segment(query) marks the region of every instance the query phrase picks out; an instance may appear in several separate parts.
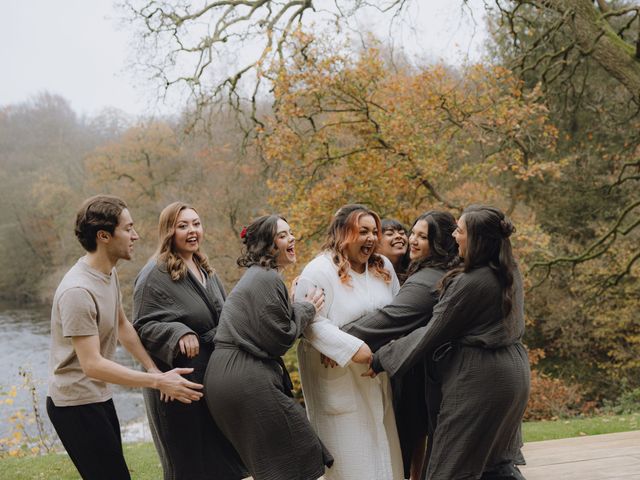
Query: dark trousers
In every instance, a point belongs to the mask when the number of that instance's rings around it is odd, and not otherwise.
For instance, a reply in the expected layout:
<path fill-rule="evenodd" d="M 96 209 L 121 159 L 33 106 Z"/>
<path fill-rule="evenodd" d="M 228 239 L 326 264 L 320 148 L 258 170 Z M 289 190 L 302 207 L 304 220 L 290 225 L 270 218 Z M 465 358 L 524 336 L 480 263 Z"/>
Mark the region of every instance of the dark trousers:
<path fill-rule="evenodd" d="M 123 454 L 119 423 L 112 399 L 105 402 L 74 406 L 59 407 L 55 406 L 51 398 L 47 397 L 46 405 L 48 415 L 69 456 L 84 480 L 130 480 L 130 475 Z"/>

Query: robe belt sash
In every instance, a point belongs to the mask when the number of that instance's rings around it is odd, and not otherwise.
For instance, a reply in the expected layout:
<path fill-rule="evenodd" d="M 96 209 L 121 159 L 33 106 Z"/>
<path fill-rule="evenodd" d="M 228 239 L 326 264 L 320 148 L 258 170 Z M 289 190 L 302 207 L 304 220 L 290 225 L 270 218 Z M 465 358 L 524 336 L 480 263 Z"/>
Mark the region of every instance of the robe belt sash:
<path fill-rule="evenodd" d="M 273 357 L 255 355 L 255 353 L 241 348 L 235 345 L 224 343 L 219 343 L 215 345 L 215 349 L 226 349 L 243 351 L 261 360 L 266 363 L 274 364 L 281 375 L 283 384 L 284 392 L 287 396 L 293 398 L 293 394 L 292 391 L 294 387 L 288 371 L 281 356 Z"/>
<path fill-rule="evenodd" d="M 465 343 L 458 341 L 450 341 L 444 343 L 435 349 L 432 355 L 432 360 L 435 362 L 439 362 L 443 360 L 450 353 L 454 350 L 459 349 L 463 347 L 468 348 L 477 348 L 487 350 L 496 350 L 514 345 L 521 345 L 521 342 L 517 341 L 507 345 L 503 345 L 491 347 L 480 345 L 476 345 Z"/>

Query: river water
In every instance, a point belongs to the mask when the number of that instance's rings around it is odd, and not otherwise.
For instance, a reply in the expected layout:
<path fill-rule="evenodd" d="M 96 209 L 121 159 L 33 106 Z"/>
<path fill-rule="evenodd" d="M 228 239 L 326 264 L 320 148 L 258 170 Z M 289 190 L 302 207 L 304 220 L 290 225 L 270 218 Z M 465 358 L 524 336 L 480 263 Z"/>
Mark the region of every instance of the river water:
<path fill-rule="evenodd" d="M 24 378 L 20 374 L 21 368 L 31 373 L 37 393 L 38 406 L 48 433 L 53 437 L 54 432 L 46 414 L 45 402 L 47 385 L 50 324 L 50 307 L 42 306 L 22 307 L 0 302 L 0 439 L 11 433 L 12 427 L 10 420 L 11 415 L 21 410 L 30 415 L 33 411 L 33 402 L 28 388 L 24 387 Z M 128 441 L 150 440 L 150 435 L 145 416 L 144 404 L 141 390 L 121 387 L 113 385 L 112 390 L 114 394 L 113 398 L 122 428 L 123 440 Z M 134 361 L 128 353 L 119 346 L 114 360 L 129 367 L 137 368 Z M 27 425 L 31 432 L 35 432 L 35 426 Z M 15 398 L 9 393 L 15 387 Z"/>

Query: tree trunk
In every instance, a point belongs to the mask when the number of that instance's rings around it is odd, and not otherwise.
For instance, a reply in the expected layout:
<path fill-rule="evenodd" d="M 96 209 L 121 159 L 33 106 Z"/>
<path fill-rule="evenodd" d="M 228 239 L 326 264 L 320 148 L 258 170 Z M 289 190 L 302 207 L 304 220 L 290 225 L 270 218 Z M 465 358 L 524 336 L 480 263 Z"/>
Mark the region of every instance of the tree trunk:
<path fill-rule="evenodd" d="M 575 35 L 576 43 L 583 52 L 590 55 L 595 60 L 609 73 L 621 83 L 630 93 L 635 101 L 640 104 L 640 60 L 636 59 L 634 47 L 621 39 L 597 10 L 592 1 L 588 0 L 547 0 L 546 5 L 561 13 L 572 12 L 570 27 Z"/>

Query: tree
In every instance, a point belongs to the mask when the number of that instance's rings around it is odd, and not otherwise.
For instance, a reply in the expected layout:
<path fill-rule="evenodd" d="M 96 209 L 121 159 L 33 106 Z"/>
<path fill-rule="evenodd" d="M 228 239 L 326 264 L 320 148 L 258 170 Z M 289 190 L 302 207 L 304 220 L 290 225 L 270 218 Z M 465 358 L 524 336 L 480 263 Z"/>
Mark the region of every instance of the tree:
<path fill-rule="evenodd" d="M 513 49 L 518 54 L 515 64 L 522 72 L 535 69 L 548 81 L 572 68 L 571 56 L 577 55 L 592 59 L 625 88 L 634 102 L 640 106 L 640 37 L 638 33 L 640 12 L 640 7 L 631 2 L 617 1 L 612 2 L 584 0 L 554 0 L 512 1 L 496 0 L 495 4 L 501 16 L 499 25 L 513 42 Z M 542 17 L 545 28 L 537 28 Z"/>
<path fill-rule="evenodd" d="M 206 0 L 194 8 L 190 3 L 167 0 L 128 0 L 126 4 L 129 19 L 137 26 L 140 40 L 141 63 L 160 81 L 159 87 L 166 90 L 178 84 L 187 86 L 197 105 L 207 104 L 223 93 L 230 94 L 236 104 L 241 100 L 242 90 L 238 85 L 242 78 L 253 73 L 253 87 L 245 91 L 246 97 L 254 101 L 264 72 L 263 66 L 276 59 L 282 63 L 289 38 L 308 16 L 319 22 L 347 23 L 353 11 L 370 8 L 385 13 L 394 19 L 402 15 L 411 0 L 337 0 L 330 5 L 318 5 L 312 0 Z M 632 33 L 640 12 L 639 7 L 630 3 L 597 1 L 597 7 L 592 0 L 536 0 L 520 1 L 497 0 L 486 3 L 489 9 L 493 4 L 503 15 L 502 27 L 511 33 L 517 49 L 519 36 L 529 34 L 527 28 L 517 24 L 530 15 L 554 18 L 548 29 L 537 33 L 532 49 L 524 53 L 521 59 L 524 69 L 541 62 L 563 69 L 563 59 L 572 51 L 591 57 L 624 86 L 638 103 L 640 99 L 640 41 Z M 230 56 L 241 62 L 227 74 L 220 74 L 220 68 Z M 237 58 L 239 48 L 251 42 L 258 44 L 246 58 Z M 556 42 L 559 33 L 572 40 L 562 46 Z M 624 19 L 622 26 L 611 23 L 616 18 Z"/>
<path fill-rule="evenodd" d="M 638 378 L 638 364 L 633 360 L 639 353 L 638 337 L 640 333 L 635 315 L 630 313 L 640 292 L 640 282 L 637 274 L 640 210 L 638 193 L 640 141 L 640 119 L 637 96 L 633 88 L 633 67 L 621 69 L 620 65 L 638 62 L 633 53 L 639 25 L 637 7 L 619 2 L 598 2 L 598 7 L 589 2 L 503 2 L 492 21 L 496 60 L 510 67 L 524 81 L 525 89 L 540 88 L 549 107 L 550 118 L 560 131 L 556 155 L 566 160 L 562 175 L 553 182 L 533 184 L 529 205 L 536 211 L 541 227 L 550 235 L 550 247 L 532 265 L 539 277 L 535 282 L 546 281 L 528 296 L 532 321 L 530 345 L 544 346 L 547 356 L 543 364 L 566 376 L 574 375 L 599 395 L 606 395 L 620 388 L 621 380 Z M 590 40 L 591 50 L 577 40 L 576 14 L 569 7 L 574 6 L 584 13 L 586 5 L 601 22 Z M 611 50 L 611 43 L 620 46 L 615 56 Z M 612 30 L 619 37 L 610 39 Z"/>
<path fill-rule="evenodd" d="M 137 245 L 137 260 L 121 268 L 133 278 L 142 265 L 153 253 L 156 247 L 158 213 L 169 203 L 179 200 L 194 205 L 203 220 L 207 239 L 205 251 L 212 257 L 212 264 L 228 287 L 238 280 L 239 273 L 235 267 L 235 261 L 239 253 L 239 233 L 244 222 L 261 212 L 264 196 L 261 165 L 254 151 L 241 148 L 243 135 L 227 113 L 218 112 L 206 130 L 196 129 L 185 135 L 186 122 L 155 121 L 136 125 L 128 129 L 115 139 L 95 149 L 85 160 L 89 175 L 86 184 L 94 191 L 111 192 L 126 199 L 131 208 L 138 231 L 144 240 Z"/>
<path fill-rule="evenodd" d="M 166 91 L 179 83 L 186 85 L 193 96 L 197 110 L 216 101 L 225 93 L 236 108 L 241 109 L 243 98 L 251 105 L 251 117 L 256 124 L 263 125 L 254 108 L 262 80 L 272 80 L 273 65 L 284 65 L 287 59 L 285 53 L 292 44 L 304 52 L 308 45 L 291 40 L 292 35 L 308 16 L 320 21 L 330 19 L 338 24 L 347 22 L 350 12 L 373 7 L 397 19 L 406 9 L 410 0 L 337 0 L 329 10 L 319 9 L 312 0 L 267 0 L 231 1 L 207 0 L 197 8 L 171 0 L 154 0 L 141 3 L 132 0 L 127 3 L 133 22 L 140 26 L 141 47 L 150 55 L 144 58 Z M 486 3 L 490 13 L 498 12 L 497 35 L 510 40 L 511 48 L 502 54 L 502 60 L 526 81 L 542 82 L 544 87 L 554 83 L 560 83 L 561 100 L 568 94 L 579 100 L 585 89 L 585 80 L 591 67 L 596 66 L 606 75 L 607 84 L 611 84 L 622 108 L 608 111 L 626 114 L 631 132 L 636 130 L 640 107 L 640 6 L 625 1 L 557 0 L 497 0 Z M 578 264 L 603 254 L 616 245 L 619 238 L 629 236 L 639 224 L 636 215 L 640 204 L 636 196 L 626 202 L 617 219 L 594 243 L 581 252 L 540 263 L 547 270 L 556 263 Z M 616 167 L 617 178 L 610 182 L 615 187 L 637 181 L 640 164 L 636 151 L 638 136 L 623 144 Z M 225 56 L 237 52 L 239 46 L 252 41 L 261 42 L 254 55 L 238 68 L 231 67 L 229 75 L 216 75 Z M 636 250 L 609 282 L 615 285 L 632 270 L 640 255 Z M 251 72 L 253 88 L 243 89 L 239 83 Z"/>
<path fill-rule="evenodd" d="M 640 229 L 638 186 L 640 167 L 640 77 L 639 6 L 624 1 L 542 0 L 486 2 L 495 41 L 493 66 L 458 72 L 447 69 L 389 70 L 377 56 L 368 53 L 372 43 L 363 39 L 363 48 L 336 55 L 335 35 L 331 52 L 322 52 L 322 41 L 298 32 L 311 30 L 307 21 L 331 18 L 340 29 L 352 11 L 376 6 L 397 20 L 411 1 L 336 0 L 332 11 L 320 10 L 318 2 L 286 0 L 227 2 L 208 0 L 197 9 L 178 7 L 176 2 L 152 1 L 130 11 L 142 29 L 141 38 L 171 52 L 169 56 L 146 57 L 168 92 L 181 83 L 188 86 L 197 109 L 228 98 L 237 110 L 248 108 L 271 172 L 272 203 L 284 206 L 295 205 L 292 223 L 299 223 L 307 241 L 316 238 L 336 204 L 357 198 L 371 202 L 382 214 L 397 212 L 408 217 L 424 206 L 445 206 L 454 209 L 471 201 L 490 201 L 510 210 L 525 230 L 518 239 L 520 251 L 539 277 L 527 276 L 532 285 L 545 280 L 529 297 L 530 343 L 549 348 L 543 362 L 588 382 L 594 391 L 612 389 L 603 382 L 620 374 L 640 379 L 634 359 L 640 352 L 638 327 L 625 299 L 637 297 Z M 263 38 L 257 57 L 224 75 L 210 75 L 210 69 L 219 69 L 225 57 L 239 52 L 237 41 Z M 262 85 L 273 86 L 274 119 L 253 109 Z M 183 69 L 187 55 L 198 56 L 191 69 Z M 204 25 L 204 35 L 192 25 Z M 170 66 L 156 60 L 167 57 Z"/>
<path fill-rule="evenodd" d="M 526 184 L 534 178 L 546 178 L 557 173 L 558 165 L 544 160 L 544 154 L 554 148 L 556 131 L 548 122 L 546 106 L 522 95 L 518 82 L 504 69 L 475 66 L 462 73 L 453 72 L 442 66 L 424 67 L 418 70 L 393 70 L 384 64 L 377 49 L 364 50 L 357 59 L 351 59 L 343 52 L 336 52 L 335 44 L 310 43 L 307 36 L 300 34 L 300 41 L 310 45 L 303 54 L 298 53 L 274 75 L 275 113 L 259 136 L 264 158 L 273 168 L 270 186 L 272 203 L 278 208 L 285 208 L 302 240 L 317 240 L 332 214 L 342 204 L 353 201 L 367 202 L 381 214 L 397 217 L 407 223 L 428 208 L 448 208 L 457 210 L 469 203 L 482 201 L 501 204 L 508 211 L 524 218 Z M 529 220 L 522 228 L 524 242 L 540 238 Z"/>
<path fill-rule="evenodd" d="M 73 244 L 73 233 L 69 226 L 70 215 L 66 217 L 60 214 L 74 208 L 82 197 L 82 186 L 84 177 L 83 157 L 98 141 L 96 137 L 77 116 L 65 99 L 44 92 L 21 104 L 8 105 L 0 109 L 0 198 L 4 208 L 0 212 L 0 288 L 3 296 L 25 299 L 37 297 L 40 291 L 47 288 L 50 273 L 66 261 L 69 250 L 60 246 Z"/>
<path fill-rule="evenodd" d="M 198 117 L 219 101 L 227 101 L 241 113 L 247 113 L 252 122 L 260 124 L 258 105 L 261 93 L 269 95 L 270 79 L 267 72 L 273 63 L 283 63 L 286 59 L 287 46 L 293 33 L 310 22 L 330 27 L 335 36 L 355 12 L 366 9 L 391 15 L 402 11 L 408 0 L 337 0 L 333 2 L 315 2 L 311 0 L 207 0 L 195 6 L 190 3 L 177 0 L 125 0 L 125 15 L 136 30 L 138 61 L 138 67 L 153 78 L 162 97 L 178 92 L 186 92 Z"/>
<path fill-rule="evenodd" d="M 613 250 L 624 251 L 624 241 L 635 241 L 639 221 L 640 201 L 637 194 L 640 142 L 640 7 L 632 3 L 579 0 L 550 1 L 498 1 L 492 27 L 497 46 L 495 51 L 499 60 L 512 68 L 529 86 L 541 85 L 556 125 L 560 127 L 565 139 L 558 145 L 565 155 L 571 155 L 580 162 L 579 170 L 588 170 L 596 179 L 594 201 L 610 207 L 600 219 L 606 221 L 607 228 L 596 228 L 598 235 L 585 235 L 583 249 L 537 263 L 548 274 L 552 266 L 560 264 L 576 265 L 609 253 Z M 621 266 L 605 279 L 603 286 L 616 285 L 629 274 L 640 257 L 640 251 L 632 249 Z M 592 229 L 593 222 L 582 222 Z"/>
<path fill-rule="evenodd" d="M 161 196 L 171 196 L 171 188 L 177 181 L 183 166 L 176 134 L 168 124 L 155 122 L 148 125 L 141 125 L 130 128 L 119 138 L 109 144 L 99 147 L 88 157 L 86 161 L 92 180 L 96 187 L 107 185 L 115 191 L 127 191 L 131 201 L 136 203 L 157 202 Z"/>

